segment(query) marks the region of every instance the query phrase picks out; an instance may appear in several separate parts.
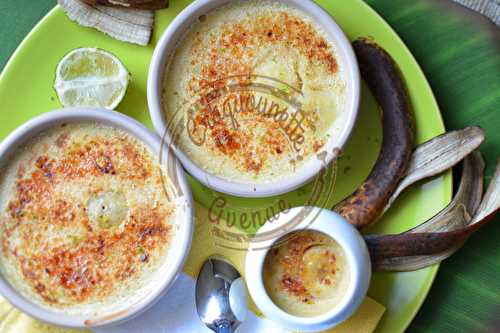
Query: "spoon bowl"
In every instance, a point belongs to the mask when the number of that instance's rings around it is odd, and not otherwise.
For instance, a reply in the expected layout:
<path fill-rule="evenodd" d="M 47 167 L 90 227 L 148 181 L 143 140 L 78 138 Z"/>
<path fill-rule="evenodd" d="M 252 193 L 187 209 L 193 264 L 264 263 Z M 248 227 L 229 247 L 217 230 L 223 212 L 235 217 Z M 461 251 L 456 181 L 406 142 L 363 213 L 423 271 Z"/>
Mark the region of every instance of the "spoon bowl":
<path fill-rule="evenodd" d="M 247 310 L 247 301 L 245 285 L 240 273 L 227 261 L 219 257 L 210 257 L 203 265 L 198 276 L 195 294 L 197 311 L 200 318 L 205 325 L 215 332 L 219 333 L 234 332 L 245 319 Z"/>

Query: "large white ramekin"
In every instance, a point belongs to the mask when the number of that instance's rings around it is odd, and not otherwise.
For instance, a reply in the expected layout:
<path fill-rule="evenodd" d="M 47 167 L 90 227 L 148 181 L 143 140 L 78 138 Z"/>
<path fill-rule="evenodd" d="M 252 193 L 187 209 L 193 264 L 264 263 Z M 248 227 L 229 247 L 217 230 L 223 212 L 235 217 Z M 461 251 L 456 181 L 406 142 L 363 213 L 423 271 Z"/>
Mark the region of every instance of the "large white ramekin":
<path fill-rule="evenodd" d="M 207 172 L 195 163 L 180 149 L 173 144 L 173 150 L 187 171 L 201 183 L 217 191 L 243 197 L 266 197 L 285 193 L 293 190 L 303 185 L 312 179 L 326 164 L 330 163 L 337 154 L 338 150 L 343 148 L 351 133 L 357 117 L 360 97 L 360 77 L 356 57 L 349 41 L 341 29 L 329 14 L 311 0 L 274 0 L 283 2 L 302 10 L 310 15 L 324 30 L 336 45 L 336 51 L 344 67 L 347 84 L 348 95 L 344 112 L 346 117 L 343 126 L 334 133 L 325 144 L 327 154 L 323 160 L 314 158 L 291 176 L 273 183 L 260 184 L 240 183 L 223 179 Z M 150 114 L 155 128 L 160 135 L 165 135 L 165 141 L 171 143 L 172 139 L 167 129 L 167 121 L 164 115 L 162 104 L 162 92 L 163 80 L 169 56 L 173 53 L 179 41 L 192 24 L 209 11 L 231 2 L 233 0 L 196 0 L 179 14 L 171 23 L 163 34 L 156 47 L 150 64 L 147 93 Z"/>
<path fill-rule="evenodd" d="M 350 224 L 338 214 L 326 209 L 308 207 L 312 209 L 300 223 L 277 238 L 250 244 L 245 263 L 246 281 L 250 295 L 261 312 L 270 319 L 289 329 L 304 332 L 313 332 L 326 330 L 339 324 L 348 318 L 358 309 L 365 297 L 368 289 L 371 277 L 371 262 L 367 247 L 360 233 Z M 289 314 L 277 306 L 269 296 L 264 286 L 263 273 L 265 259 L 269 251 L 277 241 L 289 233 L 302 230 L 311 230 L 323 233 L 335 240 L 344 250 L 350 271 L 350 282 L 344 297 L 336 307 L 321 315 L 314 317 L 300 317 Z M 258 231 L 257 235 L 277 230 L 285 230 L 291 219 L 296 218 L 304 212 L 305 207 L 292 208 L 288 213 L 281 213 L 276 220 L 267 223 Z"/>
<path fill-rule="evenodd" d="M 173 244 L 176 255 L 168 257 L 174 260 L 168 263 L 162 276 L 151 288 L 151 292 L 134 304 L 128 305 L 113 313 L 97 317 L 72 316 L 59 312 L 48 310 L 39 306 L 27 299 L 14 289 L 0 273 L 0 293 L 11 303 L 22 311 L 40 320 L 56 325 L 77 328 L 101 327 L 123 322 L 141 313 L 154 304 L 170 287 L 181 270 L 190 250 L 193 228 L 192 200 L 190 188 L 187 184 L 183 170 L 173 154 L 168 154 L 166 147 L 162 146 L 160 138 L 135 120 L 120 113 L 103 109 L 81 108 L 69 108 L 46 113 L 31 120 L 18 128 L 0 143 L 0 168 L 8 162 L 11 156 L 29 140 L 38 134 L 55 126 L 65 123 L 85 122 L 89 121 L 101 123 L 118 128 L 128 133 L 150 148 L 157 157 L 162 153 L 162 163 L 171 165 L 168 170 L 172 170 L 170 177 L 176 181 L 176 187 L 179 194 L 177 203 L 178 215 L 176 234 L 173 239 Z"/>

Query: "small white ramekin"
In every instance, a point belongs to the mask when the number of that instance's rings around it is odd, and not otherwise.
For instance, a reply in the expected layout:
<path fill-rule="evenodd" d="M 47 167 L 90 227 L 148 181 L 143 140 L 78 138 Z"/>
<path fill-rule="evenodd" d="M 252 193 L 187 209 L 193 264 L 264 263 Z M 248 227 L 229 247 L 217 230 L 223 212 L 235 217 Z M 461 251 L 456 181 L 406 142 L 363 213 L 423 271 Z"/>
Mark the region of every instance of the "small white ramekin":
<path fill-rule="evenodd" d="M 365 297 L 368 289 L 371 277 L 371 263 L 367 247 L 360 233 L 341 216 L 327 209 L 313 208 L 311 212 L 306 216 L 302 222 L 284 234 L 302 230 L 318 231 L 334 239 L 343 249 L 345 253 L 350 272 L 350 283 L 344 297 L 336 307 L 321 315 L 313 317 L 300 317 L 291 315 L 280 308 L 274 303 L 266 291 L 263 279 L 263 272 L 265 259 L 269 251 L 282 236 L 264 241 L 250 244 L 245 264 L 246 280 L 249 292 L 253 300 L 262 313 L 270 319 L 289 329 L 306 332 L 313 332 L 325 330 L 334 327 L 348 318 L 358 309 Z M 292 208 L 287 214 L 280 214 L 277 220 L 265 224 L 256 235 L 275 230 L 282 230 L 290 220 L 300 215 L 304 207 Z"/>
<path fill-rule="evenodd" d="M 120 113 L 104 109 L 82 108 L 67 108 L 46 113 L 29 121 L 15 130 L 0 143 L 0 168 L 4 166 L 16 152 L 20 148 L 30 139 L 44 131 L 64 123 L 95 122 L 121 129 L 149 147 L 156 156 L 162 155 L 162 164 L 171 166 L 166 170 L 172 170 L 172 175 L 168 175 L 175 180 L 178 193 L 177 205 L 178 209 L 176 234 L 172 240 L 176 255 L 168 257 L 174 260 L 169 262 L 160 280 L 151 287 L 151 291 L 136 303 L 127 305 L 113 313 L 102 316 L 90 317 L 68 315 L 59 311 L 52 311 L 41 307 L 23 296 L 12 287 L 0 273 L 0 293 L 11 303 L 22 311 L 37 319 L 56 325 L 75 328 L 84 328 L 108 326 L 123 322 L 141 313 L 154 304 L 170 287 L 181 270 L 190 250 L 193 228 L 192 198 L 190 189 L 186 181 L 182 168 L 173 154 L 168 154 L 166 147 L 162 146 L 160 137 L 152 132 L 135 120 Z"/>
<path fill-rule="evenodd" d="M 343 148 L 351 133 L 357 117 L 360 97 L 360 76 L 356 57 L 349 41 L 341 29 L 327 12 L 311 0 L 274 0 L 288 4 L 305 12 L 321 26 L 328 36 L 336 44 L 336 51 L 341 61 L 347 82 L 348 95 L 346 100 L 345 113 L 345 119 L 341 128 L 335 129 L 335 135 L 331 135 L 325 146 L 326 156 L 322 160 L 314 158 L 304 165 L 291 176 L 276 182 L 261 184 L 240 183 L 224 179 L 208 172 L 194 162 L 180 149 L 173 144 L 173 150 L 187 171 L 201 183 L 217 191 L 242 197 L 265 197 L 282 194 L 293 190 L 303 185 L 312 179 L 326 164 L 330 163 L 337 154 L 338 150 Z M 147 95 L 150 114 L 155 128 L 160 135 L 165 135 L 165 142 L 172 143 L 172 138 L 167 129 L 167 121 L 163 112 L 162 99 L 163 81 L 168 60 L 175 50 L 179 41 L 190 27 L 198 20 L 200 16 L 212 10 L 232 2 L 234 0 L 196 0 L 179 14 L 171 23 L 161 37 L 156 47 L 150 64 L 147 91 Z"/>

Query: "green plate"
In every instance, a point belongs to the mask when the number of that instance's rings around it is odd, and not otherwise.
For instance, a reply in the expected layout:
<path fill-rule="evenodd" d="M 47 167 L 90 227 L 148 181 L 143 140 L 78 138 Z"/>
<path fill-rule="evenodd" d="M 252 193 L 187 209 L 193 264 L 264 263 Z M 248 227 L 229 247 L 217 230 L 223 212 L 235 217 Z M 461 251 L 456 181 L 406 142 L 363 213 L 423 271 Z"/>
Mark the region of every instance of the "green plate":
<path fill-rule="evenodd" d="M 117 109 L 153 128 L 148 113 L 146 97 L 146 85 L 149 62 L 156 42 L 168 24 L 190 1 L 186 0 L 172 0 L 171 8 L 158 12 L 153 42 L 147 48 L 117 41 L 93 29 L 81 27 L 70 21 L 59 7 L 51 11 L 30 33 L 11 58 L 0 77 L 0 138 L 4 138 L 14 129 L 34 116 L 61 107 L 52 86 L 57 62 L 70 50 L 80 47 L 98 47 L 111 52 L 121 59 L 133 76 L 126 97 Z M 404 44 L 383 19 L 361 0 L 317 0 L 319 4 L 330 12 L 352 41 L 360 36 L 372 38 L 390 53 L 399 66 L 408 86 L 416 123 L 418 143 L 423 142 L 445 131 L 439 110 L 432 92 L 423 74 L 415 60 Z M 410 273 L 375 273 L 369 295 L 386 306 L 387 310 L 376 332 L 402 332 L 409 325 L 425 298 L 437 272 L 437 266 Z M 368 174 L 378 154 L 381 138 L 381 128 L 379 110 L 369 91 L 363 86 L 360 117 L 338 168 L 336 191 L 329 205 L 339 200 L 357 187 Z M 370 232 L 383 233 L 398 233 L 423 222 L 444 207 L 450 201 L 452 193 L 452 174 L 448 173 L 415 186 L 405 194 Z M 194 180 L 190 179 L 195 199 L 206 206 L 212 193 Z M 295 201 L 308 191 L 306 186 L 288 195 Z"/>

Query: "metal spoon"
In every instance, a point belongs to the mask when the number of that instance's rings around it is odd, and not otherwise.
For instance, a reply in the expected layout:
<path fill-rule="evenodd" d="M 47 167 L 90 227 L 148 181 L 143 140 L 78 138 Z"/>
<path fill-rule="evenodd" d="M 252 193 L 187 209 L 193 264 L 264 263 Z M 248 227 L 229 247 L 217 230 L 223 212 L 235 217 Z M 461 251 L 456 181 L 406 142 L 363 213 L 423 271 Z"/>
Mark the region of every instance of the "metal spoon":
<path fill-rule="evenodd" d="M 203 323 L 209 328 L 215 332 L 220 333 L 230 333 L 235 331 L 246 317 L 247 307 L 246 287 L 242 278 L 238 271 L 227 261 L 219 257 L 210 257 L 203 265 L 198 276 L 196 286 L 196 305 L 198 314 Z"/>

